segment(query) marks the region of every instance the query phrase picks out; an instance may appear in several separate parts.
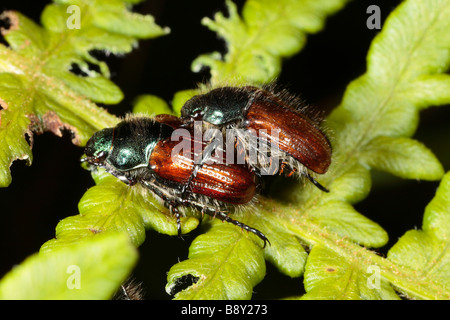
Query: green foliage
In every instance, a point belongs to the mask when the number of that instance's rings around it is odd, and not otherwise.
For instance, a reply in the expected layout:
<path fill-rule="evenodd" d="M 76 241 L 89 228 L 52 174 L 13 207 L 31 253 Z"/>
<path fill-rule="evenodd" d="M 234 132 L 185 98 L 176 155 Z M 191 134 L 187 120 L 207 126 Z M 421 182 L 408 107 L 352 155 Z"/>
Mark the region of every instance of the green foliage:
<path fill-rule="evenodd" d="M 189 274 L 199 278 L 196 284 L 177 294 L 177 299 L 207 299 L 213 297 L 217 299 L 250 299 L 253 287 L 262 280 L 265 274 L 265 263 L 261 251 L 260 243 L 242 233 L 236 233 L 234 226 L 216 221 L 212 227 L 212 231 L 197 237 L 191 245 L 189 252 L 189 259 L 179 263 L 172 268 L 168 276 L 167 292 L 170 293 L 177 284 L 178 279 L 183 276 Z"/>
<path fill-rule="evenodd" d="M 99 170 L 93 176 L 97 185 L 89 189 L 80 201 L 79 206 L 79 215 L 68 217 L 60 221 L 56 228 L 56 238 L 48 241 L 42 246 L 41 251 L 46 252 L 56 248 L 78 243 L 83 238 L 101 234 L 120 231 L 127 233 L 133 243 L 138 246 L 145 241 L 145 229 L 152 229 L 165 234 L 173 235 L 177 234 L 175 217 L 168 215 L 166 209 L 141 186 L 130 188 L 103 170 Z M 182 230 L 186 233 L 196 228 L 199 222 L 195 217 L 182 217 Z"/>
<path fill-rule="evenodd" d="M 194 71 L 199 70 L 205 65 L 211 68 L 211 84 L 216 85 L 230 81 L 242 83 L 266 83 L 274 79 L 280 73 L 282 58 L 291 56 L 299 51 L 304 46 L 306 39 L 306 33 L 312 33 L 320 31 L 323 27 L 326 16 L 338 11 L 348 0 L 323 0 L 319 1 L 309 0 L 303 1 L 289 0 L 276 2 L 269 0 L 248 0 L 245 4 L 240 17 L 233 2 L 226 0 L 229 12 L 229 17 L 225 18 L 222 12 L 215 13 L 214 20 L 205 17 L 201 22 L 227 41 L 227 53 L 223 56 L 218 52 L 202 55 L 193 62 L 192 67 Z"/>
<path fill-rule="evenodd" d="M 39 300 L 49 299 L 53 300 L 78 299 L 110 299 L 130 273 L 137 260 L 137 250 L 131 245 L 127 236 L 122 234 L 111 234 L 113 235 L 92 237 L 88 240 L 80 242 L 76 245 L 56 250 L 50 254 L 36 254 L 28 258 L 21 264 L 8 273 L 0 282 L 0 299 L 22 300 L 26 299 Z"/>
<path fill-rule="evenodd" d="M 31 145 L 27 144 L 26 138 L 31 139 L 34 132 L 51 131 L 60 136 L 65 128 L 72 131 L 74 144 L 84 145 L 93 132 L 117 122 L 116 118 L 94 103 L 116 104 L 124 97 L 121 91 L 109 78 L 109 70 L 106 64 L 90 54 L 92 50 L 101 50 L 116 54 L 123 54 L 131 51 L 138 38 L 150 38 L 166 34 L 168 30 L 155 25 L 152 17 L 135 14 L 128 11 L 128 7 L 135 1 L 81 1 L 56 1 L 46 7 L 41 17 L 42 27 L 17 12 L 4 12 L 1 19 L 8 19 L 11 24 L 10 29 L 1 31 L 10 47 L 0 44 L 0 103 L 2 107 L 0 127 L 0 186 L 8 186 L 12 180 L 9 170 L 12 161 L 25 158 L 30 165 L 32 161 Z M 80 28 L 68 28 L 76 13 L 68 14 L 69 4 L 78 7 Z M 88 76 L 82 77 L 76 75 L 70 71 L 74 64 Z M 91 70 L 88 63 L 97 66 L 99 71 Z"/>
<path fill-rule="evenodd" d="M 301 298 L 304 299 L 328 299 L 332 300 L 353 299 L 400 299 L 388 282 L 379 277 L 379 266 L 374 264 L 370 264 L 358 257 L 349 260 L 345 255 L 341 255 L 332 250 L 319 245 L 314 246 L 309 256 L 304 277 L 305 288 L 308 293 Z"/>
<path fill-rule="evenodd" d="M 136 98 L 134 102 L 133 113 L 136 114 L 140 114 L 144 115 L 151 116 L 159 114 L 172 114 L 172 111 L 170 107 L 167 102 L 160 98 L 156 96 L 150 95 L 141 95 Z"/>
<path fill-rule="evenodd" d="M 448 69 L 450 41 L 450 7 L 446 1 L 407 1 L 391 14 L 382 31 L 373 42 L 369 52 L 367 72 L 348 86 L 341 105 L 332 112 L 327 123 L 334 135 L 332 142 L 334 148 L 333 161 L 328 173 L 319 179 L 332 191 L 328 194 L 322 193 L 312 186 L 299 184 L 288 189 L 283 188 L 284 180 L 273 189 L 283 189 L 287 203 L 261 198 L 256 209 L 250 211 L 239 220 L 263 231 L 272 239 L 274 234 L 283 235 L 275 238 L 272 245 L 261 253 L 278 267 L 280 271 L 290 276 L 299 276 L 304 268 L 306 295 L 302 298 L 335 298 L 389 299 L 398 297 L 392 289 L 391 284 L 404 294 L 420 298 L 449 298 L 450 292 L 446 284 L 434 278 L 433 284 L 417 275 L 413 270 L 405 269 L 379 257 L 369 250 L 359 247 L 381 247 L 387 243 L 388 237 L 385 231 L 376 223 L 366 218 L 355 210 L 352 205 L 366 197 L 370 189 L 370 168 L 386 171 L 404 178 L 431 180 L 440 179 L 444 172 L 442 166 L 433 154 L 420 143 L 409 138 L 416 130 L 419 111 L 427 106 L 449 104 L 448 76 L 440 74 Z M 303 264 L 292 269 L 284 268 L 280 265 L 292 258 L 292 251 L 283 249 L 292 247 L 294 237 L 299 238 L 301 243 L 313 248 L 307 260 L 300 249 L 295 256 Z M 376 291 L 366 286 L 371 275 L 368 270 L 379 270 L 381 279 Z M 202 273 L 200 266 L 195 270 L 190 269 L 196 258 L 187 268 L 187 262 L 180 262 L 186 269 L 184 275 L 193 274 L 208 282 L 208 273 Z M 204 290 L 205 296 L 200 295 L 203 286 L 187 289 L 178 295 L 182 298 L 185 291 L 196 291 L 196 297 L 220 298 L 220 294 L 212 295 L 210 290 Z M 175 265 L 169 273 L 169 283 L 174 281 L 173 272 L 180 276 L 179 265 Z M 222 75 L 227 73 L 214 64 L 212 69 Z M 234 64 L 234 59 L 226 60 L 218 65 Z M 390 276 L 396 270 L 401 270 L 394 279 Z M 236 17 L 231 13 L 228 23 Z M 432 262 L 436 260 L 427 260 L 433 270 Z M 228 264 L 237 263 L 236 258 Z M 410 254 L 417 253 L 411 249 Z"/>
<path fill-rule="evenodd" d="M 419 285 L 411 285 L 407 286 L 401 282 L 401 278 L 391 277 L 394 285 L 401 288 L 410 296 L 421 298 L 428 298 L 432 299 L 437 297 L 450 298 L 450 254 L 448 248 L 450 241 L 450 173 L 446 173 L 434 198 L 426 208 L 423 220 L 422 230 L 413 230 L 409 231 L 403 236 L 399 240 L 391 249 L 388 255 L 388 259 L 398 265 L 403 269 L 409 270 L 415 274 L 416 278 L 421 279 Z M 420 286 L 424 286 L 431 289 L 426 291 Z"/>
<path fill-rule="evenodd" d="M 264 249 L 260 238 L 217 220 L 203 219 L 206 231 L 192 242 L 188 259 L 175 264 L 168 273 L 167 291 L 173 294 L 184 277 L 192 276 L 197 282 L 175 295 L 175 299 L 250 299 L 253 287 L 265 278 L 265 259 L 291 278 L 303 276 L 306 293 L 301 299 L 399 299 L 397 292 L 412 298 L 450 299 L 448 246 L 450 227 L 450 174 L 445 176 L 434 199 L 425 210 L 423 230 L 408 231 L 391 249 L 387 258 L 379 257 L 370 248 L 384 247 L 389 237 L 382 227 L 355 210 L 353 205 L 367 197 L 371 187 L 370 169 L 381 170 L 406 179 L 440 180 L 445 170 L 432 152 L 419 142 L 411 138 L 417 128 L 420 110 L 431 106 L 450 104 L 450 76 L 446 73 L 450 63 L 450 4 L 444 0 L 407 0 L 392 13 L 371 46 L 367 58 L 367 72 L 348 86 L 341 104 L 329 116 L 326 123 L 332 133 L 333 155 L 331 168 L 319 180 L 332 191 L 325 194 L 310 184 L 291 183 L 287 189 L 285 179 L 279 179 L 273 186 L 273 199 L 260 196 L 257 203 L 234 215 L 235 219 L 263 231 L 272 243 Z M 9 166 L 14 159 L 31 159 L 32 155 L 25 136 L 45 129 L 61 135 L 60 128 L 69 128 L 74 134 L 74 142 L 82 146 L 94 131 L 115 124 L 118 119 L 97 107 L 94 102 L 117 103 L 122 97 L 121 91 L 110 81 L 108 67 L 88 53 L 94 48 L 116 53 L 128 53 L 137 38 L 147 38 L 165 34 L 166 30 L 155 26 L 151 17 L 130 14 L 124 1 L 78 2 L 81 9 L 83 29 L 69 31 L 65 26 L 67 4 L 57 2 L 44 9 L 41 28 L 18 13 L 8 13 L 19 21 L 5 34 L 11 48 L 0 45 L 0 100 L 2 104 L 0 130 L 0 178 L 4 186 L 10 183 Z M 230 82 L 262 84 L 271 82 L 280 72 L 282 59 L 296 53 L 304 46 L 306 33 L 318 32 L 323 27 L 325 18 L 342 7 L 347 1 L 247 0 L 240 16 L 234 4 L 228 0 L 229 18 L 218 12 L 213 20 L 205 18 L 202 22 L 226 40 L 228 47 L 226 55 L 215 53 L 199 56 L 192 65 L 194 71 L 205 65 L 211 69 L 211 87 Z M 176 221 L 162 205 L 140 186 L 129 187 L 103 171 L 92 172 L 96 185 L 86 192 L 79 204 L 79 215 L 63 219 L 56 228 L 56 237 L 43 245 L 39 257 L 23 264 L 24 273 L 36 273 L 46 278 L 46 271 L 32 265 L 54 263 L 45 259 L 60 259 L 69 252 L 76 251 L 81 260 L 92 255 L 83 244 L 97 240 L 99 234 L 125 232 L 136 247 L 143 243 L 148 228 L 171 236 L 176 234 Z M 166 102 L 154 96 L 139 96 L 132 112 L 144 114 L 178 113 L 184 102 L 199 91 L 194 89 L 175 93 L 171 110 Z M 197 212 L 187 212 L 182 221 L 183 233 L 189 232 L 198 226 Z M 21 282 L 20 276 L 8 276 L 0 282 L 0 296 L 4 287 Z M 110 285 L 103 293 L 86 292 L 86 298 L 107 298 L 113 292 Z M 68 72 L 73 62 L 89 76 L 81 77 Z M 97 65 L 101 73 L 90 70 L 87 62 Z M 131 261 L 117 279 L 121 280 L 130 269 Z M 66 283 L 59 278 L 53 284 L 60 287 Z M 96 254 L 107 256 L 109 249 Z M 103 248 L 120 243 L 98 245 Z M 41 297 L 65 297 L 49 294 Z M 124 251 L 117 259 L 129 254 Z"/>

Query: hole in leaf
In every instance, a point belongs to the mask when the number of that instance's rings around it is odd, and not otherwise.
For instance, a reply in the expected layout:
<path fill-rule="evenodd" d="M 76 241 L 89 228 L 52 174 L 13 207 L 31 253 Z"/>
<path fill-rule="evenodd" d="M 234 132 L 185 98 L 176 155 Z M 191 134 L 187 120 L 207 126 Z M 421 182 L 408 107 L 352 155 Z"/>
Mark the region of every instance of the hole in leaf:
<path fill-rule="evenodd" d="M 11 13 L 7 11 L 0 13 L 0 43 L 5 44 L 3 45 L 8 46 L 8 43 L 4 37 L 14 26 L 14 21 L 10 15 Z"/>
<path fill-rule="evenodd" d="M 107 64 L 110 70 L 116 70 L 120 65 L 122 61 L 123 56 L 116 54 L 113 53 L 107 50 L 95 49 L 93 49 L 88 52 L 91 57 L 95 60 L 103 62 Z M 100 70 L 97 65 L 94 65 L 95 69 L 94 70 L 91 66 L 90 69 L 97 71 L 97 69 L 100 74 Z M 115 72 L 112 72 L 112 75 L 115 75 Z"/>
<path fill-rule="evenodd" d="M 85 77 L 89 77 L 90 75 L 89 71 L 90 72 L 93 72 L 99 74 L 101 74 L 101 71 L 99 66 L 95 64 L 85 61 L 85 62 L 87 65 L 87 70 L 85 69 L 83 70 L 78 63 L 72 63 L 69 69 L 69 71 L 78 76 Z M 89 72 L 86 71 L 88 70 Z"/>
<path fill-rule="evenodd" d="M 110 52 L 110 51 L 98 49 L 93 49 L 88 51 L 89 55 L 91 56 L 95 59 L 101 61 L 103 61 L 109 58 L 114 55 Z"/>
<path fill-rule="evenodd" d="M 175 281 L 175 284 L 171 290 L 169 294 L 171 295 L 175 295 L 177 293 L 186 289 L 197 282 L 199 279 L 199 277 L 196 277 L 191 274 L 187 274 L 179 278 Z"/>
<path fill-rule="evenodd" d="M 19 21 L 17 15 L 12 11 L 3 11 L 0 15 L 0 31 L 2 35 L 6 35 L 10 30 L 17 29 L 19 25 Z"/>
<path fill-rule="evenodd" d="M 33 146 L 33 137 L 31 133 L 25 133 L 25 139 L 28 145 L 32 148 Z"/>
<path fill-rule="evenodd" d="M 101 74 L 101 72 L 100 67 L 96 64 L 90 62 L 86 62 L 88 66 L 88 69 L 91 71 L 95 72 L 99 74 Z"/>
<path fill-rule="evenodd" d="M 76 135 L 76 133 L 72 130 L 68 128 L 64 127 L 60 129 L 60 131 L 62 135 L 62 136 L 66 136 L 70 137 L 71 140 L 73 140 L 77 138 Z"/>
<path fill-rule="evenodd" d="M 69 71 L 78 76 L 84 77 L 88 77 L 88 74 L 81 69 L 78 64 L 74 63 L 72 63 L 70 67 Z"/>
<path fill-rule="evenodd" d="M 10 29 L 12 24 L 11 19 L 6 14 L 2 13 L 0 16 L 0 30 L 2 30 L 2 32 Z"/>
<path fill-rule="evenodd" d="M 70 135 L 72 142 L 76 145 L 80 145 L 80 138 L 75 127 L 73 127 L 68 124 L 63 122 L 56 113 L 52 111 L 49 111 L 43 115 L 41 120 L 37 119 L 37 117 L 29 117 L 33 121 L 29 128 L 35 133 L 42 133 L 46 131 L 49 131 L 59 137 Z"/>

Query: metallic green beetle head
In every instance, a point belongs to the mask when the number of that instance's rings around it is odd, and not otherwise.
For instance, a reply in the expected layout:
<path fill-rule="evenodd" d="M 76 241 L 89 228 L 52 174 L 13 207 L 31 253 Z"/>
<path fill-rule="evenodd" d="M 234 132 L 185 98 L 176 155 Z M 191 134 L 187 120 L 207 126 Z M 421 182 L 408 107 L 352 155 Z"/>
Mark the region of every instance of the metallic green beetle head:
<path fill-rule="evenodd" d="M 87 157 L 83 160 L 91 164 L 96 165 L 100 165 L 107 157 L 112 148 L 113 137 L 113 133 L 114 129 L 112 128 L 107 128 L 102 130 L 95 133 L 88 141 L 86 145 L 85 152 Z"/>
<path fill-rule="evenodd" d="M 129 184 L 135 183 L 133 173 L 134 169 L 146 168 L 152 151 L 157 143 L 171 135 L 173 129 L 167 125 L 157 122 L 150 118 L 129 118 L 119 123 L 115 128 L 107 128 L 97 132 L 91 137 L 87 143 L 85 150 L 86 158 L 82 159 L 91 165 L 101 167 L 121 180 Z"/>
<path fill-rule="evenodd" d="M 195 96 L 186 102 L 181 111 L 181 119 L 186 122 L 200 121 L 204 121 L 210 124 L 221 127 L 231 123 L 239 122 L 244 120 L 244 114 L 249 101 L 258 89 L 254 87 L 245 87 L 245 90 L 237 87 L 223 87 L 212 90 L 205 94 Z"/>

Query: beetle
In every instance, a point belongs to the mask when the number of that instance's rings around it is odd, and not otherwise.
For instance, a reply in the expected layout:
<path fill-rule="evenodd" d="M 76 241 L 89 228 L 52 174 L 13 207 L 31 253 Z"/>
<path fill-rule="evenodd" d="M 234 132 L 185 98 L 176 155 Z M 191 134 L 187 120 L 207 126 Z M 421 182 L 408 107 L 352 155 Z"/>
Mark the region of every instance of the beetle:
<path fill-rule="evenodd" d="M 231 218 L 227 213 L 243 205 L 249 204 L 255 196 L 257 187 L 255 175 L 244 166 L 236 164 L 232 165 L 218 163 L 206 164 L 197 170 L 195 175 L 191 174 L 195 167 L 193 157 L 193 144 L 189 143 L 188 152 L 181 148 L 177 149 L 179 142 L 172 139 L 172 135 L 181 123 L 179 118 L 169 115 L 160 115 L 154 118 L 142 117 L 128 117 L 113 128 L 106 128 L 95 133 L 88 141 L 85 148 L 86 157 L 81 160 L 95 167 L 101 167 L 128 185 L 141 184 L 158 198 L 162 200 L 165 206 L 176 216 L 178 236 L 182 237 L 179 207 L 190 207 L 233 224 L 255 234 L 264 241 L 264 247 L 269 240 L 262 232 L 245 224 Z M 194 138 L 189 131 L 184 130 L 184 138 L 191 143 Z M 204 148 L 206 143 L 201 143 Z M 185 187 L 189 182 L 189 188 Z"/>
<path fill-rule="evenodd" d="M 331 162 L 332 149 L 330 142 L 320 126 L 321 121 L 316 115 L 312 115 L 303 102 L 284 91 L 276 93 L 272 88 L 264 89 L 252 86 L 236 87 L 218 87 L 204 94 L 197 95 L 188 100 L 181 109 L 181 118 L 186 127 L 193 127 L 197 121 L 201 121 L 203 126 L 209 128 L 217 128 L 227 135 L 231 134 L 236 139 L 236 148 L 245 155 L 245 160 L 255 173 L 272 174 L 286 172 L 289 176 L 295 173 L 304 176 L 322 191 L 329 192 L 326 188 L 314 179 L 313 174 L 322 174 L 326 173 Z M 269 157 L 265 157 L 264 145 L 270 147 Z"/>

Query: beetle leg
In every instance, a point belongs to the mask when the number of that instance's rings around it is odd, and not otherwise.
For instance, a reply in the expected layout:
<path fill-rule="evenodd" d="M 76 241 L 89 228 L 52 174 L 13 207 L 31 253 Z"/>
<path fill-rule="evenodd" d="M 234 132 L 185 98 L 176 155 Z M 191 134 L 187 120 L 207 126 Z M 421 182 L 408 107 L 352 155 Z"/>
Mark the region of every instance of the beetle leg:
<path fill-rule="evenodd" d="M 327 192 L 328 194 L 329 190 L 327 188 L 322 185 L 310 175 L 308 171 L 304 170 L 301 173 L 301 175 L 305 176 L 308 180 L 314 184 L 317 188 L 324 192 Z M 292 176 L 296 171 L 297 173 L 297 169 L 289 167 L 287 163 L 283 162 L 281 166 L 281 172 L 279 173 L 283 172 L 283 170 L 287 165 L 291 172 L 286 176 L 288 177 Z"/>
<path fill-rule="evenodd" d="M 284 162 L 282 162 L 280 168 L 280 175 L 283 173 L 286 166 L 286 163 Z"/>
<path fill-rule="evenodd" d="M 265 248 L 268 242 L 270 246 L 270 242 L 266 236 L 260 231 L 245 224 L 233 219 L 224 212 L 215 210 L 213 215 L 211 210 L 211 212 L 206 212 L 211 216 L 216 217 L 222 221 L 225 221 L 246 230 L 247 231 L 251 232 L 256 235 L 265 242 L 263 248 Z"/>
<path fill-rule="evenodd" d="M 174 214 L 176 218 L 177 223 L 177 227 L 178 237 L 182 239 L 181 221 L 180 214 L 178 209 L 177 206 L 172 203 L 170 203 L 169 206 L 169 210 L 172 215 Z"/>
<path fill-rule="evenodd" d="M 327 192 L 328 194 L 329 190 L 325 187 L 323 186 L 317 181 L 306 171 L 301 173 L 303 175 L 319 189 L 322 191 Z"/>
<path fill-rule="evenodd" d="M 202 208 L 201 211 L 202 219 L 203 219 L 205 212 L 205 208 Z"/>
<path fill-rule="evenodd" d="M 169 208 L 169 211 L 171 215 L 175 215 L 177 223 L 177 227 L 178 235 L 179 238 L 182 238 L 181 221 L 181 217 L 180 213 L 178 209 L 179 203 L 175 200 L 171 199 L 163 193 L 156 187 L 153 186 L 150 182 L 146 180 L 143 180 L 140 182 L 150 190 L 156 195 L 164 201 L 164 205 Z"/>
<path fill-rule="evenodd" d="M 215 142 L 217 141 L 212 139 L 205 148 L 202 153 L 201 163 L 196 163 L 194 164 L 194 168 L 188 180 L 183 185 L 181 191 L 181 198 L 185 200 L 189 191 L 189 188 L 193 180 L 196 176 L 198 172 L 202 167 L 211 157 L 212 152 L 216 149 L 219 142 Z"/>
<path fill-rule="evenodd" d="M 181 197 L 182 199 L 186 199 L 188 193 L 189 187 L 193 180 L 196 176 L 198 172 L 201 168 L 203 164 L 203 160 L 202 163 L 193 165 L 195 166 L 189 178 L 183 185 L 181 191 Z"/>

